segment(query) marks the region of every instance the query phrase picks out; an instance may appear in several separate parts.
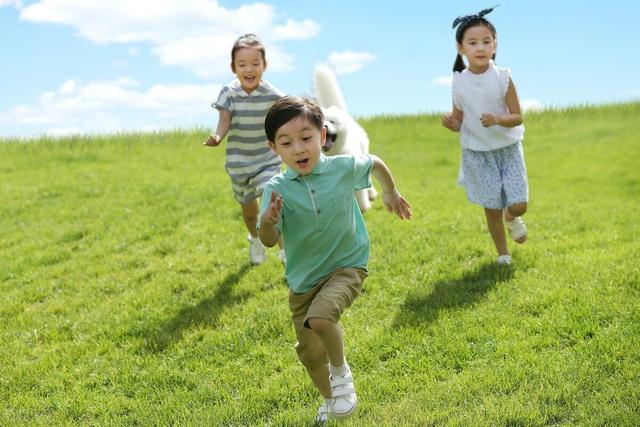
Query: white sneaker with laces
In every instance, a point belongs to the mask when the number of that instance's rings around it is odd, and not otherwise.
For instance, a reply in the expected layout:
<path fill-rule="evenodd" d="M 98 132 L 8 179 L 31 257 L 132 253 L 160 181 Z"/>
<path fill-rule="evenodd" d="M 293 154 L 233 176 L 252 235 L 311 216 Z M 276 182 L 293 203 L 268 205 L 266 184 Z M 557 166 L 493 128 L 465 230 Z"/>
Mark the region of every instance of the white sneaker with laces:
<path fill-rule="evenodd" d="M 250 243 L 249 248 L 250 261 L 253 265 L 262 264 L 265 260 L 265 248 L 258 237 L 254 238 L 251 236 L 249 236 L 248 239 Z"/>
<path fill-rule="evenodd" d="M 357 398 L 353 382 L 353 377 L 350 369 L 349 368 L 344 376 L 330 376 L 330 383 L 332 394 L 331 414 L 336 417 L 348 417 L 355 411 L 357 403 Z"/>

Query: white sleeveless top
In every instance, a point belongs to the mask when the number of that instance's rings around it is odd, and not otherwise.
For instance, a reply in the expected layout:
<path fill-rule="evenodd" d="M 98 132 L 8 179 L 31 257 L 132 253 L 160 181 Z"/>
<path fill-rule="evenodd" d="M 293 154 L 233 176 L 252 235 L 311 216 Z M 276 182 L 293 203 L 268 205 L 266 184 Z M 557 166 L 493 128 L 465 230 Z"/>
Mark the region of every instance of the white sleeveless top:
<path fill-rule="evenodd" d="M 452 84 L 453 102 L 456 107 L 463 112 L 463 119 L 460 131 L 460 142 L 462 147 L 477 151 L 487 151 L 502 148 L 516 143 L 522 140 L 524 135 L 524 128 L 522 124 L 512 128 L 496 125 L 484 128 L 480 120 L 482 113 L 491 113 L 495 115 L 505 115 L 509 114 L 505 99 L 511 74 L 511 69 L 498 67 L 491 60 L 488 68 L 483 74 L 475 74 L 466 69 L 461 72 L 454 72 Z"/>

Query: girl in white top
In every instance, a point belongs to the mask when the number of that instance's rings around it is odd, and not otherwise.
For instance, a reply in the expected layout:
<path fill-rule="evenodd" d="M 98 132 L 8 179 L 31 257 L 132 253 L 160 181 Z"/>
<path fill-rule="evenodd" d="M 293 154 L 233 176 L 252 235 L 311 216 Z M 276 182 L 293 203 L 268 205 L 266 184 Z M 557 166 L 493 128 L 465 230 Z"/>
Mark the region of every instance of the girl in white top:
<path fill-rule="evenodd" d="M 453 98 L 453 111 L 442 118 L 442 125 L 455 132 L 460 132 L 460 143 L 462 147 L 462 160 L 459 175 L 459 184 L 463 186 L 470 201 L 483 206 L 489 231 L 498 252 L 498 264 L 510 264 L 511 260 L 506 241 L 503 220 L 505 220 L 511 237 L 518 243 L 524 243 L 527 238 L 527 230 L 521 217 L 527 211 L 528 193 L 527 175 L 521 143 L 524 133 L 524 129 L 518 97 L 508 68 L 497 67 L 494 62 L 497 44 L 495 27 L 483 17 L 494 9 L 490 8 L 473 15 L 458 17 L 453 24 L 453 28 L 457 27 L 456 37 L 458 54 L 456 59 L 452 86 Z M 467 67 L 462 56 L 466 57 Z"/>

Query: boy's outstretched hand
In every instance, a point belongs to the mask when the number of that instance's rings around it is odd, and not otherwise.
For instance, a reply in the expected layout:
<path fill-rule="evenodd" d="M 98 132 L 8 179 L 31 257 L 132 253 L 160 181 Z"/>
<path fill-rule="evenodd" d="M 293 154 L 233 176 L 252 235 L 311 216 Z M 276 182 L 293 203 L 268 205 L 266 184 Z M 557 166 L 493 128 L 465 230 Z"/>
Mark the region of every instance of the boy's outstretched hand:
<path fill-rule="evenodd" d="M 411 207 L 405 198 L 401 196 L 397 189 L 393 188 L 395 189 L 391 192 L 382 192 L 382 201 L 388 212 L 392 212 L 396 214 L 400 219 L 410 219 L 412 215 L 411 211 Z"/>
<path fill-rule="evenodd" d="M 265 211 L 262 216 L 261 224 L 264 224 L 272 226 L 277 224 L 280 220 L 282 205 L 282 197 L 275 192 L 272 192 L 271 195 L 269 205 Z"/>

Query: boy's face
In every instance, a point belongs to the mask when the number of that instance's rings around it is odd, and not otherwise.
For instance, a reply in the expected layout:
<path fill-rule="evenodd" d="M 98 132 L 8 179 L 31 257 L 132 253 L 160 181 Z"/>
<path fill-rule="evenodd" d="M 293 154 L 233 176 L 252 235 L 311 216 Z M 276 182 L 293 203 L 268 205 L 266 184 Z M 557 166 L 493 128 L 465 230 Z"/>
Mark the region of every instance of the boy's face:
<path fill-rule="evenodd" d="M 269 141 L 270 147 L 281 157 L 283 161 L 288 167 L 293 169 L 301 175 L 307 175 L 311 173 L 319 160 L 321 152 L 321 148 L 325 141 L 326 137 L 326 127 L 320 130 L 304 117 L 299 116 L 281 126 L 277 131 L 275 137 L 275 141 Z"/>
<path fill-rule="evenodd" d="M 266 69 L 266 65 L 262 57 L 262 54 L 260 50 L 253 48 L 240 48 L 235 53 L 233 63 L 231 67 L 234 73 L 240 81 L 241 85 L 245 92 L 250 93 L 257 88 L 260 83 L 262 75 Z"/>

